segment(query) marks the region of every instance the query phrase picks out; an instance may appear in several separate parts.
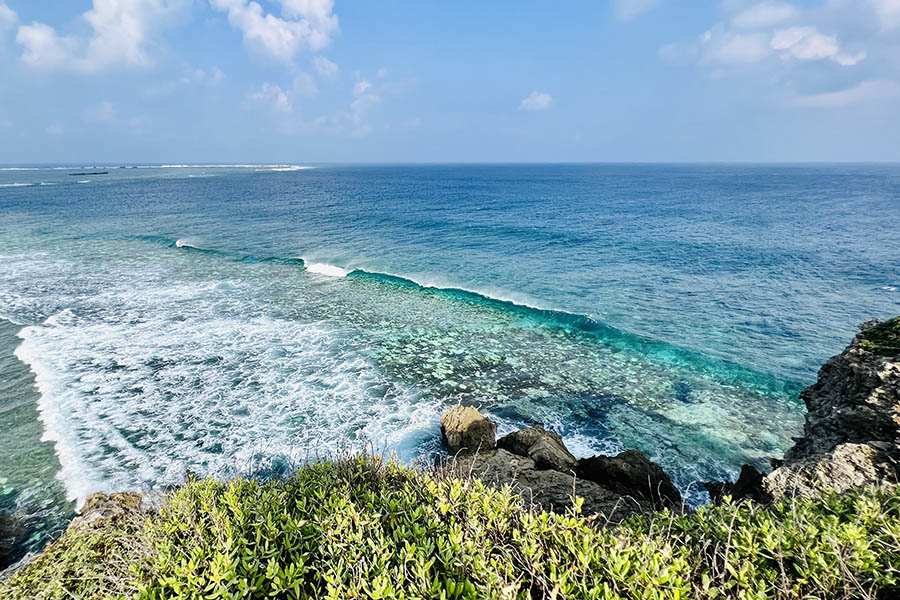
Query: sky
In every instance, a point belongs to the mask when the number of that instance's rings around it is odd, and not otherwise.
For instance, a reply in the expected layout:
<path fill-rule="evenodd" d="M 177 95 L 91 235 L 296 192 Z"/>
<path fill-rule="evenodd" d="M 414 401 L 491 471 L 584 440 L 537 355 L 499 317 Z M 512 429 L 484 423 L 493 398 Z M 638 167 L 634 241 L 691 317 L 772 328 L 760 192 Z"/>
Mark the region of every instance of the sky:
<path fill-rule="evenodd" d="M 0 163 L 300 163 L 389 162 L 713 162 L 900 161 L 900 0 L 565 0 L 455 0 L 0 0 Z"/>

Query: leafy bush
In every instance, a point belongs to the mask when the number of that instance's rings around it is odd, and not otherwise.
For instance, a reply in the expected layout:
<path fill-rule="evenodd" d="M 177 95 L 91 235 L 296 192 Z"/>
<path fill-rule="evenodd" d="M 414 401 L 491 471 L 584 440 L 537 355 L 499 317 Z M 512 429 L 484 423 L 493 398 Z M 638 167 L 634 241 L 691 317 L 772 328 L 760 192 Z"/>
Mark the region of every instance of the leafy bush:
<path fill-rule="evenodd" d="M 865 349 L 876 354 L 889 357 L 894 356 L 900 356 L 900 317 L 896 317 L 887 321 L 881 323 L 867 330 L 863 334 L 863 340 L 860 345 Z"/>
<path fill-rule="evenodd" d="M 782 503 L 767 508 L 745 504 L 727 504 L 680 516 L 666 512 L 632 519 L 614 527 L 605 526 L 602 518 L 554 514 L 527 508 L 510 489 L 494 490 L 479 482 L 422 474 L 380 458 L 362 457 L 304 467 L 291 479 L 268 482 L 246 480 L 190 482 L 172 494 L 162 511 L 141 526 L 120 522 L 70 532 L 50 548 L 43 558 L 0 588 L 0 598 L 74 598 L 135 597 L 143 600 L 261 598 L 425 598 L 446 599 L 505 598 L 677 599 L 698 598 L 900 598 L 900 490 L 863 490 L 842 495 L 826 492 L 821 498 Z"/>

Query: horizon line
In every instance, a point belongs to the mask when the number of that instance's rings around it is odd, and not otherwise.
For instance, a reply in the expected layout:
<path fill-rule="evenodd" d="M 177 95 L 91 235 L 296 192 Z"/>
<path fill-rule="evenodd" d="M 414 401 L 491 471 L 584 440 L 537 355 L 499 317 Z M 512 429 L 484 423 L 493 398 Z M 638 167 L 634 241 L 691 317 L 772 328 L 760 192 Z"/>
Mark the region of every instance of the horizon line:
<path fill-rule="evenodd" d="M 468 166 L 491 165 L 501 166 L 528 165 L 691 165 L 888 165 L 900 165 L 900 160 L 806 160 L 784 161 L 743 160 L 727 161 L 541 161 L 355 161 L 190 161 L 145 161 L 111 162 L 83 160 L 76 162 L 61 161 L 55 162 L 38 162 L 0 163 L 0 167 L 61 167 L 88 168 L 88 165 L 108 167 L 132 167 L 137 166 L 183 168 L 220 166 L 225 167 L 302 166 L 311 165 L 334 166 L 424 166 L 459 165 Z"/>

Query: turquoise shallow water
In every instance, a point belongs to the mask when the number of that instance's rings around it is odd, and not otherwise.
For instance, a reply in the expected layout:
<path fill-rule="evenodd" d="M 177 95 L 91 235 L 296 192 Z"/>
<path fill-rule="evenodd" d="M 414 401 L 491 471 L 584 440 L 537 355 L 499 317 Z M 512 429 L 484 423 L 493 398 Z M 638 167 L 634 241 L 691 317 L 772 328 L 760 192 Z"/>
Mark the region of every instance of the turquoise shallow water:
<path fill-rule="evenodd" d="M 65 169 L 0 170 L 0 316 L 3 335 L 0 407 L 16 406 L 0 432 L 2 446 L 30 448 L 31 462 L 0 454 L 3 508 L 33 516 L 35 548 L 63 522 L 74 501 L 96 490 L 165 487 L 192 473 L 220 475 L 273 469 L 365 441 L 412 461 L 438 452 L 438 416 L 454 401 L 475 403 L 501 423 L 501 432 L 536 421 L 558 430 L 579 456 L 636 447 L 662 463 L 693 503 L 705 500 L 696 482 L 732 476 L 743 462 L 762 464 L 787 449 L 803 420 L 796 392 L 814 379 L 816 367 L 846 344 L 858 321 L 900 313 L 900 166 L 509 166 L 329 167 L 302 170 L 198 167 L 118 169 L 85 180 Z"/>

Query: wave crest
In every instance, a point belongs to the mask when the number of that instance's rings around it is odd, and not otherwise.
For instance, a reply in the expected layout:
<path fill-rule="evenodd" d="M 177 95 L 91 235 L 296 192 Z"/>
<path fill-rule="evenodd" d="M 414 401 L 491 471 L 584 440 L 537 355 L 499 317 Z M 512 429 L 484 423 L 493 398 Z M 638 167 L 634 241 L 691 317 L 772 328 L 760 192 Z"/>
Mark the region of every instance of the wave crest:
<path fill-rule="evenodd" d="M 353 271 L 338 266 L 322 263 L 309 262 L 304 259 L 305 269 L 310 272 L 330 277 L 344 278 Z"/>

